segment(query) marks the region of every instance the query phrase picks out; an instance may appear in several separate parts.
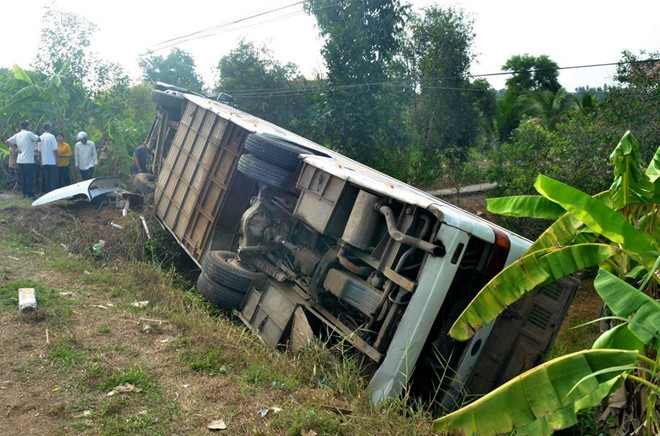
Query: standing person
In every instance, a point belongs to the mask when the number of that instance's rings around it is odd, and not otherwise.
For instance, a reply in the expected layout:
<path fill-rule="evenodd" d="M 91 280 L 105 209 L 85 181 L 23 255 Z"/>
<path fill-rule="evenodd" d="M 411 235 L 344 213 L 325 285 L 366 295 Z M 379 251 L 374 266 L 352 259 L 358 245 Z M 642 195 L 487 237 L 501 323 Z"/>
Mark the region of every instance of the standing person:
<path fill-rule="evenodd" d="M 33 188 L 34 178 L 34 167 L 35 161 L 34 156 L 35 144 L 40 140 L 38 136 L 29 130 L 29 121 L 21 121 L 21 129 L 22 130 L 5 141 L 18 152 L 17 161 L 20 181 L 24 198 L 34 198 Z"/>
<path fill-rule="evenodd" d="M 56 136 L 58 151 L 57 150 L 58 162 L 57 160 L 58 171 L 59 187 L 67 186 L 71 184 L 70 179 L 70 167 L 69 158 L 73 155 L 69 144 L 64 141 L 63 134 L 59 133 Z"/>
<path fill-rule="evenodd" d="M 98 163 L 97 153 L 94 142 L 88 140 L 87 134 L 83 131 L 80 131 L 77 136 L 78 141 L 75 145 L 74 158 L 76 170 L 79 170 L 83 181 L 93 178 L 94 167 L 99 164 Z"/>
<path fill-rule="evenodd" d="M 18 169 L 19 167 L 17 162 L 18 152 L 15 147 L 10 147 L 9 152 L 9 162 L 10 188 L 13 189 L 17 189 L 21 186 L 19 180 Z"/>
<path fill-rule="evenodd" d="M 58 145 L 55 136 L 51 133 L 52 129 L 52 124 L 47 122 L 44 126 L 44 133 L 40 136 L 39 150 L 41 158 L 41 163 L 43 171 L 44 187 L 44 194 L 58 188 L 58 176 L 57 159 Z"/>
<path fill-rule="evenodd" d="M 143 173 L 147 172 L 147 156 L 146 145 L 144 141 L 133 151 L 133 163 L 131 167 L 131 174 L 136 174 Z"/>

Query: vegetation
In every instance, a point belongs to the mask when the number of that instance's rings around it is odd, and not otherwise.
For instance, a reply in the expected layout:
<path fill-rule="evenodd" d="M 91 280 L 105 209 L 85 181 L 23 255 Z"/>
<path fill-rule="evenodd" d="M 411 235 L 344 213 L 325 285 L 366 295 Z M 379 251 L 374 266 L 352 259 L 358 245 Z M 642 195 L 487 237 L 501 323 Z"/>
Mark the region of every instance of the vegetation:
<path fill-rule="evenodd" d="M 139 65 L 143 71 L 143 80 L 147 83 L 154 84 L 159 81 L 178 86 L 197 92 L 201 92 L 203 87 L 203 83 L 201 79 L 195 71 L 195 62 L 191 55 L 181 49 L 173 48 L 166 57 L 161 56 L 150 53 L 140 59 Z"/>
<path fill-rule="evenodd" d="M 319 115 L 317 111 L 313 95 L 308 92 L 313 83 L 300 74 L 296 65 L 289 63 L 283 65 L 274 59 L 266 47 L 257 47 L 252 43 L 242 40 L 235 49 L 221 59 L 218 65 L 219 79 L 215 88 L 216 93 L 224 92 L 233 96 L 235 104 L 243 110 L 310 138 L 322 141 L 323 137 L 315 132 L 315 127 L 319 126 L 317 119 Z"/>
<path fill-rule="evenodd" d="M 555 222 L 534 242 L 525 255 L 502 271 L 483 288 L 451 327 L 450 336 L 465 341 L 484 324 L 492 321 L 507 307 L 530 292 L 579 270 L 594 266 L 601 268 L 593 284 L 613 316 L 606 318 L 617 325 L 597 339 L 592 348 L 554 359 L 517 377 L 462 409 L 437 420 L 436 430 L 460 429 L 467 434 L 493 435 L 515 430 L 522 434 L 545 434 L 577 424 L 577 411 L 597 405 L 609 394 L 620 388 L 624 382 L 638 385 L 629 401 L 635 405 L 648 404 L 648 409 L 632 407 L 633 420 L 645 421 L 649 434 L 658 434 L 656 395 L 660 392 L 657 354 L 660 344 L 660 304 L 655 299 L 660 281 L 660 240 L 655 226 L 660 204 L 660 147 L 647 169 L 643 168 L 639 144 L 628 131 L 610 156 L 614 169 L 614 180 L 609 190 L 593 196 L 539 174 L 535 187 L 540 196 L 505 197 L 489 200 L 489 211 L 516 216 L 556 218 Z M 630 420 L 621 423 L 620 433 L 629 433 Z M 501 417 L 494 421 L 493 414 Z"/>
<path fill-rule="evenodd" d="M 400 100 L 410 94 L 386 82 L 402 74 L 402 67 L 396 57 L 400 49 L 408 7 L 398 0 L 379 0 L 371 2 L 357 2 L 341 0 L 328 7 L 330 0 L 307 0 L 306 8 L 315 15 L 321 36 L 326 39 L 322 50 L 327 68 L 327 91 L 320 96 L 321 124 L 324 131 L 324 143 L 367 164 L 380 167 L 386 164 L 381 151 L 386 152 L 405 141 L 405 121 L 401 116 L 404 105 Z"/>
<path fill-rule="evenodd" d="M 133 147 L 147 136 L 155 111 L 148 94 L 155 81 L 163 81 L 209 95 L 232 94 L 238 107 L 348 155 L 403 180 L 425 188 L 490 181 L 498 182 L 500 196 L 528 192 L 541 168 L 545 174 L 593 194 L 606 188 L 611 175 L 604 167 L 606 151 L 615 144 L 621 131 L 632 130 L 644 145 L 660 144 L 660 128 L 656 122 L 660 107 L 657 65 L 658 53 L 624 51 L 614 86 L 575 89 L 574 94 L 560 85 L 556 63 L 545 54 L 513 54 L 501 68 L 512 73 L 503 89 L 495 92 L 485 80 L 472 78 L 468 75 L 475 56 L 472 44 L 475 37 L 471 15 L 460 8 L 433 6 L 417 14 L 403 1 L 388 0 L 366 3 L 307 0 L 306 10 L 315 16 L 325 44 L 323 50 L 328 74 L 304 78 L 295 64 L 277 61 L 268 50 L 244 39 L 218 62 L 218 79 L 212 89 L 205 88 L 195 68 L 195 59 L 178 47 L 165 54 L 149 53 L 140 59 L 144 83 L 132 85 L 121 66 L 105 61 L 89 50 L 96 26 L 83 18 L 50 6 L 45 10 L 39 51 L 31 68 L 17 66 L 12 70 L 0 70 L 0 140 L 14 133 L 21 119 L 30 119 L 35 130 L 48 120 L 71 141 L 79 130 L 84 129 L 101 149 L 101 173 L 127 172 Z M 525 220 L 508 220 L 505 224 L 533 238 L 541 229 Z M 647 160 L 654 150 L 645 147 L 641 152 Z M 67 28 L 81 28 L 85 32 L 67 32 Z"/>
<path fill-rule="evenodd" d="M 76 133 L 84 129 L 100 149 L 100 174 L 127 173 L 132 149 L 147 136 L 157 108 L 149 99 L 155 82 L 163 81 L 209 95 L 232 94 L 238 107 L 420 187 L 454 186 L 486 181 L 498 182 L 497 195 L 542 194 L 517 200 L 492 201 L 490 209 L 507 215 L 501 223 L 537 241 L 526 257 L 508 269 L 477 298 L 487 300 L 495 287 L 512 290 L 497 307 L 476 300 L 452 333 L 467 336 L 480 324 L 494 318 L 500 310 L 534 288 L 571 271 L 598 264 L 602 269 L 596 280 L 597 290 L 619 324 L 596 343 L 600 349 L 571 354 L 532 372 L 528 377 L 550 380 L 557 368 L 576 368 L 558 390 L 565 393 L 549 410 L 554 421 L 539 422 L 529 414 L 495 426 L 500 432 L 512 427 L 543 430 L 572 424 L 578 411 L 596 404 L 625 380 L 655 404 L 657 369 L 646 360 L 656 358 L 655 332 L 649 337 L 645 310 L 655 309 L 654 300 L 638 298 L 643 293 L 657 298 L 657 251 L 660 247 L 655 223 L 658 189 L 658 158 L 654 148 L 660 143 L 660 106 L 659 53 L 623 51 L 613 86 L 567 90 L 560 83 L 556 63 L 545 54 L 513 54 L 501 68 L 512 73 L 502 90 L 493 90 L 487 81 L 471 77 L 474 31 L 471 15 L 460 8 L 433 6 L 416 15 L 403 0 L 352 1 L 306 0 L 305 9 L 317 19 L 327 71 L 312 78 L 303 77 L 296 65 L 275 59 L 267 49 L 244 39 L 217 63 L 218 80 L 211 89 L 203 85 L 191 54 L 176 48 L 165 54 L 149 53 L 141 59 L 142 83 L 132 84 L 122 67 L 104 60 L 89 50 L 96 26 L 80 17 L 48 6 L 44 14 L 39 51 L 32 65 L 0 70 L 0 141 L 12 135 L 22 119 L 30 119 L 35 130 L 48 121 L 72 143 Z M 284 364 L 274 369 L 236 363 L 235 350 L 207 347 L 208 333 L 183 334 L 178 362 L 198 375 L 221 376 L 235 363 L 232 373 L 246 391 L 264 389 L 267 380 L 294 389 L 311 382 L 288 379 Z M 54 341 L 47 358 L 62 372 L 101 378 L 107 385 L 130 378 L 158 403 L 163 392 L 143 365 L 107 368 L 85 344 L 73 337 Z M 162 297 L 172 283 L 164 281 L 150 294 L 165 300 L 164 308 L 187 308 L 172 315 L 186 333 L 201 317 L 209 332 L 216 330 L 207 308 L 190 295 Z M 334 434 L 343 423 L 331 413 L 311 406 L 274 419 L 272 429 L 311 429 Z M 131 401 L 106 400 L 94 404 L 99 415 L 114 420 L 107 432 L 153 430 L 158 424 L 134 412 L 128 416 L 118 411 Z M 130 286 L 104 269 L 61 258 L 56 267 L 79 273 L 76 282 L 93 287 L 116 278 L 118 295 Z M 354 373 L 311 364 L 314 369 L 342 379 L 332 388 L 353 395 L 358 384 Z M 117 334 L 116 327 L 100 323 L 89 331 L 101 339 Z M 503 387 L 507 403 L 529 379 L 518 379 Z M 13 249 L 23 249 L 32 234 L 28 229 L 11 241 Z M 440 423 L 464 428 L 471 419 L 448 418 Z M 612 156 L 614 166 L 608 165 L 608 153 L 628 129 Z M 483 398 L 464 413 L 470 413 L 492 400 Z M 0 307 L 12 305 L 1 288 Z M 70 312 L 49 314 L 66 323 Z M 27 362 L 20 372 L 27 377 L 34 363 Z M 619 308 L 615 301 L 623 296 L 630 304 Z M 0 143 L 0 159 L 6 160 L 7 147 Z M 59 298 L 44 285 L 45 298 Z M 323 349 L 313 351 L 337 364 Z M 521 267 L 537 274 L 522 276 Z M 144 247 L 130 256 L 145 256 Z M 614 363 L 622 368 L 609 372 Z M 645 170 L 640 162 L 652 162 Z M 154 419 L 170 421 L 162 414 Z"/>

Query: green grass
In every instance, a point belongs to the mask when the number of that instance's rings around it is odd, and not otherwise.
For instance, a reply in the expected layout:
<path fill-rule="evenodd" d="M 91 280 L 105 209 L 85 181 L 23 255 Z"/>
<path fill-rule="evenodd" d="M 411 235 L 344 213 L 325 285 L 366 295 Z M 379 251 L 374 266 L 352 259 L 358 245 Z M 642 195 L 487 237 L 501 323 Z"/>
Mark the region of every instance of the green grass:
<path fill-rule="evenodd" d="M 10 207 L 29 207 L 31 204 L 33 200 L 20 198 L 16 198 L 18 199 L 8 199 L 0 201 L 0 209 L 4 209 Z"/>
<path fill-rule="evenodd" d="M 5 237 L 5 244 L 13 249 L 22 253 L 29 253 L 33 246 L 34 242 L 33 237 L 30 233 L 24 232 L 18 232 L 11 228 L 6 231 Z"/>
<path fill-rule="evenodd" d="M 99 326 L 101 327 L 97 328 L 96 333 L 99 334 L 103 335 L 108 334 L 111 332 L 111 328 L 107 326 Z"/>
<path fill-rule="evenodd" d="M 148 375 L 146 368 L 140 365 L 136 365 L 125 369 L 115 371 L 109 374 L 106 378 L 103 390 L 107 392 L 111 390 L 115 387 L 121 384 L 131 384 L 138 388 L 139 388 L 146 392 L 153 392 L 157 387 L 153 378 Z"/>
<path fill-rule="evenodd" d="M 109 287 L 117 284 L 115 275 L 111 272 L 106 270 L 93 270 L 88 274 L 84 274 L 81 280 L 84 284 L 88 284 L 92 285 L 97 284 L 102 284 Z"/>
<path fill-rule="evenodd" d="M 252 384 L 258 387 L 265 387 L 273 385 L 283 387 L 289 390 L 293 390 L 300 386 L 300 381 L 282 373 L 276 368 L 272 366 L 262 365 L 254 363 L 248 366 L 242 373 L 242 377 L 247 383 Z"/>
<path fill-rule="evenodd" d="M 149 374 L 147 369 L 141 365 L 136 365 L 131 367 L 115 371 L 104 377 L 104 384 L 102 390 L 104 394 L 121 384 L 130 384 L 141 390 L 141 392 L 118 394 L 111 397 L 105 397 L 98 410 L 98 414 L 103 434 L 116 434 L 139 433 L 154 435 L 161 434 L 170 434 L 168 427 L 172 420 L 181 418 L 181 411 L 175 402 L 165 398 L 157 382 L 156 378 Z"/>
<path fill-rule="evenodd" d="M 27 382 L 33 373 L 34 369 L 38 366 L 40 362 L 36 359 L 32 359 L 14 368 L 14 371 L 18 372 L 18 377 L 19 381 L 24 383 Z"/>
<path fill-rule="evenodd" d="M 72 303 L 63 297 L 57 292 L 45 286 L 38 282 L 29 280 L 16 280 L 0 286 L 0 313 L 5 313 L 13 311 L 18 311 L 18 288 L 34 288 L 36 296 L 38 309 L 39 313 L 35 320 L 39 320 L 42 314 L 47 319 L 54 322 L 66 322 L 70 315 L 70 307 Z"/>
<path fill-rule="evenodd" d="M 222 350 L 218 349 L 214 349 L 207 351 L 200 347 L 188 346 L 188 348 L 180 354 L 181 361 L 187 363 L 191 370 L 211 375 L 216 375 L 227 371 L 225 366 L 226 358 Z"/>
<path fill-rule="evenodd" d="M 71 336 L 52 343 L 49 348 L 49 360 L 53 362 L 62 372 L 69 372 L 83 363 L 86 362 L 89 357 L 89 353 L 75 337 Z"/>
<path fill-rule="evenodd" d="M 316 408 L 309 409 L 297 407 L 291 403 L 290 407 L 286 407 L 283 411 L 278 413 L 270 412 L 274 414 L 271 424 L 272 428 L 282 430 L 288 430 L 287 434 L 291 436 L 297 436 L 313 431 L 321 435 L 332 435 L 341 434 L 341 420 L 338 415 L 329 411 Z"/>
<path fill-rule="evenodd" d="M 91 266 L 87 260 L 76 257 L 66 257 L 62 258 L 57 258 L 50 261 L 52 267 L 65 272 L 69 272 L 82 273 L 87 270 L 91 269 Z"/>

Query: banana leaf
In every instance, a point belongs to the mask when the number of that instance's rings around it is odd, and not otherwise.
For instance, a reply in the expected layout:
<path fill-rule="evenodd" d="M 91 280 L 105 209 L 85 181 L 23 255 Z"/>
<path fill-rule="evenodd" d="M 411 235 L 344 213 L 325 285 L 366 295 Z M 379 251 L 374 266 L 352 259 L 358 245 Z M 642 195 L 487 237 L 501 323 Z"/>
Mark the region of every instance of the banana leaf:
<path fill-rule="evenodd" d="M 528 249 L 526 253 L 530 253 L 552 247 L 559 248 L 565 246 L 572 242 L 576 235 L 579 228 L 585 225 L 582 222 L 568 213 L 565 213 L 546 229 Z"/>
<path fill-rule="evenodd" d="M 657 204 L 654 204 L 646 207 L 648 208 L 641 215 L 638 219 L 638 224 L 639 228 L 644 230 L 651 234 L 651 235 L 656 241 L 660 241 L 660 209 Z M 660 189 L 657 194 L 660 198 Z M 660 178 L 658 182 L 660 186 Z"/>
<path fill-rule="evenodd" d="M 645 344 L 652 343 L 656 350 L 660 349 L 660 303 L 614 275 L 604 270 L 600 270 L 593 282 L 597 292 L 615 315 L 622 317 L 631 317 L 627 327 L 637 338 Z"/>
<path fill-rule="evenodd" d="M 620 243 L 628 253 L 642 257 L 647 261 L 649 252 L 657 250 L 648 234 L 638 230 L 622 216 L 600 201 L 570 186 L 542 175 L 538 175 L 535 187 L 540 194 L 564 207 L 570 214 L 581 221 L 595 232 L 616 243 Z"/>
<path fill-rule="evenodd" d="M 584 229 L 584 225 L 581 221 L 574 217 L 569 213 L 565 213 L 546 229 L 528 249 L 527 254 L 543 249 L 553 247 L 560 248 L 571 243 L 576 243 L 575 237 L 581 229 Z M 595 195 L 594 198 L 602 202 L 607 205 L 611 204 L 609 190 Z M 594 242 L 595 238 L 582 238 L 580 243 L 590 242 Z"/>
<path fill-rule="evenodd" d="M 25 82 L 31 85 L 33 84 L 33 82 L 27 73 L 27 72 L 17 65 L 13 65 L 13 68 L 14 78 L 23 82 Z"/>
<path fill-rule="evenodd" d="M 619 349 L 634 350 L 641 352 L 644 347 L 644 343 L 630 330 L 629 325 L 626 323 L 618 325 L 599 336 L 591 347 L 593 349 Z"/>
<path fill-rule="evenodd" d="M 29 85 L 19 90 L 9 98 L 4 107 L 3 106 L 0 110 L 4 111 L 18 105 L 23 102 L 31 103 L 35 100 L 40 101 L 48 101 L 48 96 L 45 89 L 40 86 L 36 85 Z"/>
<path fill-rule="evenodd" d="M 639 143 L 628 130 L 622 138 L 610 156 L 610 160 L 614 166 L 614 181 L 610 188 L 611 195 L 614 205 L 614 210 L 618 211 L 631 204 L 638 203 L 646 204 L 654 197 L 655 191 L 653 184 L 643 169 L 643 162 L 641 156 Z"/>
<path fill-rule="evenodd" d="M 650 181 L 654 184 L 654 189 L 656 196 L 660 195 L 660 148 L 658 148 L 655 153 L 646 171 L 646 175 L 648 176 Z"/>
<path fill-rule="evenodd" d="M 506 433 L 516 429 L 518 434 L 549 435 L 555 430 L 572 426 L 576 423 L 575 415 L 579 410 L 594 406 L 608 395 L 625 373 L 623 370 L 607 371 L 608 368 L 631 367 L 636 363 L 637 351 L 605 349 L 601 350 L 585 350 L 560 357 L 532 369 L 513 379 L 481 398 L 457 411 L 438 419 L 434 423 L 434 430 L 440 432 L 454 431 L 454 434 L 488 436 Z"/>
<path fill-rule="evenodd" d="M 618 253 L 619 249 L 611 245 L 603 244 L 576 244 L 561 249 L 551 248 L 538 251 L 522 257 L 503 270 L 488 283 L 475 297 L 457 319 L 450 330 L 451 337 L 458 340 L 467 340 L 484 324 L 492 321 L 507 307 L 516 301 L 525 294 L 540 286 L 550 283 L 581 269 L 599 264 Z"/>
<path fill-rule="evenodd" d="M 487 199 L 487 209 L 491 212 L 506 216 L 548 219 L 556 220 L 566 212 L 561 206 L 541 196 L 525 195 L 515 196 L 492 198 Z"/>

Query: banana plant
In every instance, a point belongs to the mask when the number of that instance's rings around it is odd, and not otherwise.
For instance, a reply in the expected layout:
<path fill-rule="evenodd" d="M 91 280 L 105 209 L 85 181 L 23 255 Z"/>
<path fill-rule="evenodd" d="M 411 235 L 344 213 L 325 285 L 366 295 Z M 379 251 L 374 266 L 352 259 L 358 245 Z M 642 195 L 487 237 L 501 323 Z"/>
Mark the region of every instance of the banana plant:
<path fill-rule="evenodd" d="M 558 217 L 554 223 L 532 244 L 524 256 L 507 267 L 483 288 L 458 318 L 449 333 L 454 339 L 467 340 L 483 325 L 492 321 L 507 307 L 529 292 L 579 270 L 597 265 L 623 276 L 634 272 L 638 273 L 651 270 L 659 253 L 660 241 L 655 232 L 655 219 L 658 213 L 658 204 L 652 203 L 660 194 L 660 190 L 648 192 L 657 185 L 651 182 L 651 175 L 660 181 L 660 172 L 654 163 L 660 161 L 660 148 L 656 153 L 652 164 L 646 172 L 640 169 L 639 145 L 630 132 L 626 132 L 611 156 L 615 169 L 615 180 L 609 191 L 595 196 L 591 196 L 556 180 L 539 175 L 534 186 L 541 196 L 507 197 L 488 200 L 488 211 L 505 215 L 549 218 Z"/>
<path fill-rule="evenodd" d="M 465 434 L 494 435 L 515 430 L 520 434 L 548 434 L 552 431 L 574 425 L 576 411 L 596 405 L 624 380 L 631 380 L 645 386 L 655 402 L 658 363 L 641 354 L 648 349 L 656 356 L 660 342 L 660 304 L 643 292 L 654 293 L 660 279 L 658 268 L 660 261 L 660 230 L 656 224 L 660 194 L 660 148 L 649 166 L 644 171 L 637 141 L 628 131 L 610 156 L 614 169 L 614 182 L 608 191 L 592 196 L 540 174 L 535 184 L 539 196 L 510 197 L 488 200 L 489 211 L 512 216 L 550 218 L 556 220 L 530 247 L 525 255 L 498 274 L 481 290 L 452 326 L 450 334 L 454 339 L 467 340 L 483 325 L 494 320 L 504 309 L 535 289 L 586 267 L 599 266 L 600 270 L 594 284 L 599 294 L 616 318 L 623 323 L 602 335 L 594 344 L 594 350 L 587 350 L 553 360 L 518 377 L 464 408 L 437 420 L 435 424 L 437 430 L 452 430 Z M 576 362 L 597 358 L 598 365 L 584 365 Z M 642 283 L 638 290 L 626 280 Z M 587 381 L 590 387 L 584 395 L 580 395 Z M 555 399 L 557 392 L 564 393 Z"/>
<path fill-rule="evenodd" d="M 60 75 L 65 69 L 47 78 L 33 73 L 29 73 L 15 64 L 13 70 L 13 79 L 6 80 L 3 84 L 4 90 L 4 98 L 0 99 L 0 112 L 10 125 L 17 124 L 19 120 L 30 118 L 34 128 L 46 121 L 54 121 L 62 112 L 62 105 L 68 98 L 66 91 L 62 86 Z"/>
<path fill-rule="evenodd" d="M 660 303 L 606 270 L 600 270 L 594 282 L 597 291 L 615 316 L 624 322 L 600 336 L 590 350 L 584 350 L 557 358 L 536 367 L 509 381 L 492 392 L 463 408 L 436 420 L 434 426 L 435 431 L 457 434 L 486 436 L 507 433 L 515 430 L 517 434 L 548 435 L 557 430 L 577 424 L 576 412 L 597 405 L 609 394 L 620 387 L 623 380 L 630 380 L 646 387 L 654 397 L 660 393 L 658 363 L 642 354 L 646 345 L 657 353 L 660 342 Z"/>

